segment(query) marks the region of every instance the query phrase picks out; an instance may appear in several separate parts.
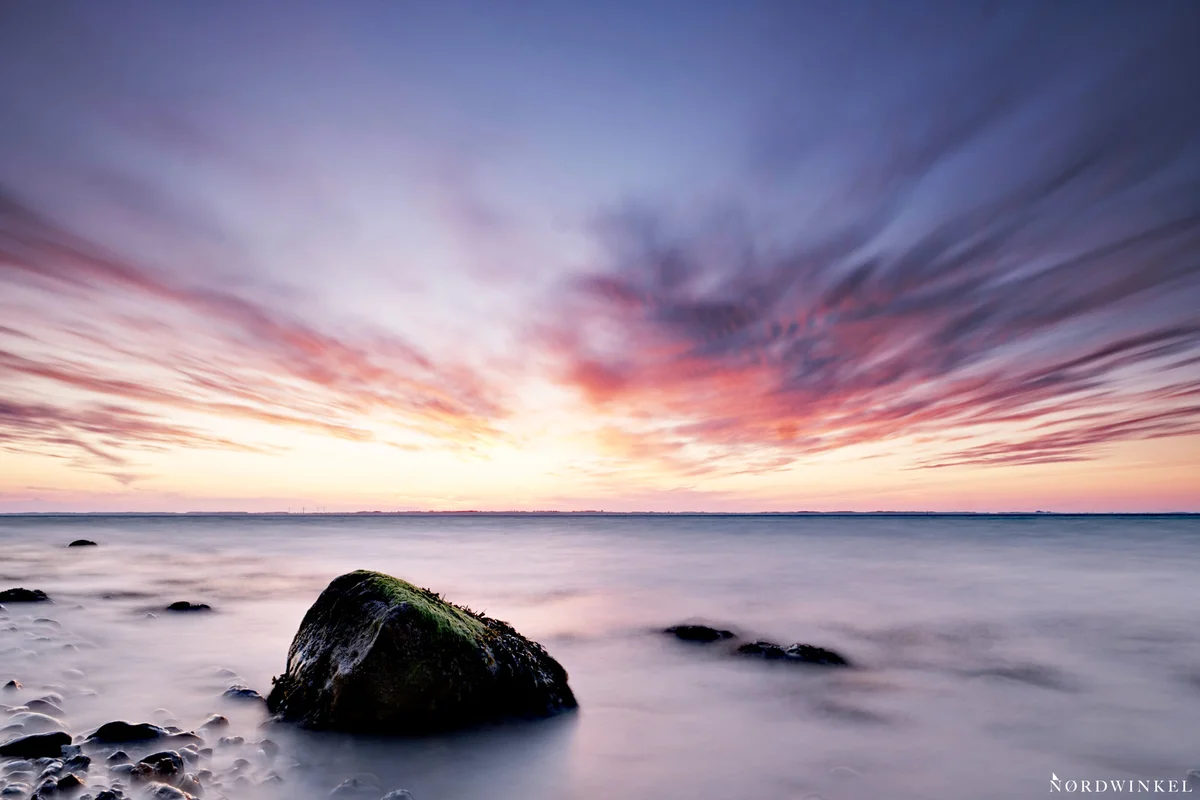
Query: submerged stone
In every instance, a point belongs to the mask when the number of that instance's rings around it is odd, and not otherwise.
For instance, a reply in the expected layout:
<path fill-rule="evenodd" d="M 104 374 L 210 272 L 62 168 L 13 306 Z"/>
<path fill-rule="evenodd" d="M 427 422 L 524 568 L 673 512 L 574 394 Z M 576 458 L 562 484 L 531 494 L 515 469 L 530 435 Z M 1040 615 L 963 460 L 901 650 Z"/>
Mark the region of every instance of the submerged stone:
<path fill-rule="evenodd" d="M 736 649 L 739 654 L 771 660 L 780 660 L 789 662 L 825 666 L 850 666 L 849 662 L 841 655 L 828 649 L 800 643 L 790 645 L 786 648 L 774 643 L 765 641 L 758 641 L 742 645 Z"/>
<path fill-rule="evenodd" d="M 735 638 L 735 634 L 730 630 L 716 629 L 705 625 L 685 624 L 665 628 L 664 633 L 673 634 L 678 638 L 685 641 L 706 643 L 726 639 Z"/>
<path fill-rule="evenodd" d="M 234 685 L 225 691 L 222 696 L 227 699 L 235 700 L 254 701 L 263 701 L 264 699 L 258 691 L 244 685 Z"/>
<path fill-rule="evenodd" d="M 31 590 L 19 587 L 0 591 L 0 603 L 14 603 L 37 602 L 49 601 L 49 597 L 43 590 Z"/>
<path fill-rule="evenodd" d="M 380 572 L 356 571 L 336 578 L 309 609 L 290 648 L 286 673 L 276 679 L 267 705 L 279 720 L 295 721 L 308 728 L 400 734 L 415 734 L 450 729 L 507 717 L 544 717 L 578 705 L 568 685 L 566 671 L 538 644 L 521 636 L 509 625 L 449 603 L 436 594 Z"/>
<path fill-rule="evenodd" d="M 74 541 L 67 545 L 69 547 L 97 546 L 97 543 L 93 541 L 84 539 L 79 539 Z"/>

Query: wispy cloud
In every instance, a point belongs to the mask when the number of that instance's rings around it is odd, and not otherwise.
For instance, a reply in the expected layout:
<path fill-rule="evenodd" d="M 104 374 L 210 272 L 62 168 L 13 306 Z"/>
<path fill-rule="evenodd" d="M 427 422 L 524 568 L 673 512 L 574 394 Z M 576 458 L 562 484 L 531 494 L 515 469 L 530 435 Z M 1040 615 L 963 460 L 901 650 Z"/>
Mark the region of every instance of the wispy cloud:
<path fill-rule="evenodd" d="M 178 411 L 293 428 L 353 440 L 397 437 L 446 444 L 465 444 L 497 434 L 493 422 L 504 414 L 494 392 L 471 369 L 448 362 L 438 363 L 390 332 L 363 327 L 353 335 L 332 333 L 288 313 L 287 309 L 212 286 L 187 284 L 165 271 L 124 258 L 50 220 L 9 195 L 0 195 L 0 283 L 14 301 L 5 304 L 7 325 L 0 329 L 0 373 L 7 391 L 53 398 L 54 404 L 5 399 L 5 443 L 25 449 L 71 449 L 76 460 L 123 464 L 122 450 L 167 444 L 212 447 L 254 446 L 169 422 L 165 416 Z"/>
<path fill-rule="evenodd" d="M 559 377 L 614 427 L 608 434 L 633 460 L 654 456 L 683 470 L 764 471 L 815 453 L 922 437 L 924 444 L 905 454 L 915 467 L 1026 464 L 1088 459 L 1113 442 L 1200 433 L 1200 314 L 1200 116 L 1181 107 L 1181 62 L 1197 62 L 1174 34 L 1065 93 L 1054 75 L 1006 71 L 964 81 L 975 92 L 920 97 L 881 136 L 884 153 L 865 152 L 861 167 L 829 187 L 837 211 L 781 222 L 751 201 L 725 203 L 720 213 L 674 215 L 668 208 L 640 206 L 609 216 L 599 230 L 607 263 L 563 289 L 552 303 L 557 313 L 536 335 L 556 356 Z M 773 165 L 820 161 L 821 148 L 808 141 L 804 151 L 775 151 Z M 998 146 L 1004 148 L 1010 172 L 988 168 Z M 920 121 L 920 136 L 902 136 Z M 1025 137 L 1053 134 L 1050 143 Z"/>

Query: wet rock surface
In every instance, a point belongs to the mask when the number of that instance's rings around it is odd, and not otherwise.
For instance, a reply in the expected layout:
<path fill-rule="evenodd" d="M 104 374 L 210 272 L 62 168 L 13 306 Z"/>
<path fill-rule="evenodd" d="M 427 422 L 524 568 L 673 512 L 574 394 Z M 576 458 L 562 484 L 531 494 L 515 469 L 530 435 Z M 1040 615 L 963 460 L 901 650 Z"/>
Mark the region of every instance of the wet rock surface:
<path fill-rule="evenodd" d="M 358 571 L 335 578 L 307 612 L 289 651 L 287 673 L 277 678 L 267 704 L 278 719 L 297 722 L 306 727 L 357 732 L 416 734 L 451 729 L 506 717 L 543 717 L 577 706 L 564 669 L 540 645 L 521 636 L 511 626 L 447 602 L 437 594 L 379 572 Z"/>
<path fill-rule="evenodd" d="M 71 547 L 82 547 L 97 546 L 97 542 L 85 539 L 78 539 L 71 542 L 66 546 Z"/>

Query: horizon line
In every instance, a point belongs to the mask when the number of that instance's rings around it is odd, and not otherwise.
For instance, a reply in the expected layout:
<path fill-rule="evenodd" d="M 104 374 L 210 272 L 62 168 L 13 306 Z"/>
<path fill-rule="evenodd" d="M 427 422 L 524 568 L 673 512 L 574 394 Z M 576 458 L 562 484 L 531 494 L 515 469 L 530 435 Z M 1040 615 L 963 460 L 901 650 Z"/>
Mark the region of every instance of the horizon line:
<path fill-rule="evenodd" d="M 658 511 L 644 510 L 634 511 L 578 510 L 479 510 L 475 509 L 427 510 L 391 511 L 376 510 L 295 512 L 291 511 L 28 511 L 0 512 L 0 517 L 211 517 L 234 516 L 291 517 L 337 517 L 430 516 L 737 516 L 1027 516 L 1200 516 L 1200 511 L 1049 511 L 1043 510 L 1021 511 L 910 511 L 888 510 L 858 511 L 849 510 L 827 511 L 798 510 L 784 511 Z"/>

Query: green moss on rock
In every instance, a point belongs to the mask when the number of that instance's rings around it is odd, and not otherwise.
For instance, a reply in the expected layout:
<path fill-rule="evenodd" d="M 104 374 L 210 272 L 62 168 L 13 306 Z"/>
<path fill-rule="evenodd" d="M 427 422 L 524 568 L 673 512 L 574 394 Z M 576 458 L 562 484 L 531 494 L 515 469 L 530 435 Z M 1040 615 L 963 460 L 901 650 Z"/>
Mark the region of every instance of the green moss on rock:
<path fill-rule="evenodd" d="M 509 716 L 540 717 L 577 706 L 564 669 L 539 645 L 524 638 L 506 624 L 448 602 L 434 592 L 379 572 L 357 571 L 336 578 L 309 609 L 290 648 L 287 672 L 276 680 L 267 704 L 278 719 L 295 721 L 309 728 L 411 734 L 448 729 Z"/>

